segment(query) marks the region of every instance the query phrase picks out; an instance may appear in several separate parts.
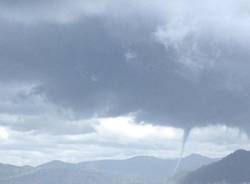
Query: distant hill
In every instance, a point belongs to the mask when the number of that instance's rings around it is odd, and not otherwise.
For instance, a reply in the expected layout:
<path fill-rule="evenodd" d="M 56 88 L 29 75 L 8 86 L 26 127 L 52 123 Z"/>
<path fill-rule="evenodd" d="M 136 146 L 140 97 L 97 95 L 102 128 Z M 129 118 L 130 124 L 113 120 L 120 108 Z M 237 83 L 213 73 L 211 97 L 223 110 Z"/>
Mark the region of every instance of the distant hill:
<path fill-rule="evenodd" d="M 181 183 L 186 184 L 204 184 L 221 183 L 240 184 L 238 183 L 250 182 L 250 151 L 240 150 L 237 151 L 220 160 L 216 162 L 202 167 L 192 172 L 183 178 Z"/>
<path fill-rule="evenodd" d="M 8 165 L 0 165 L 0 184 L 127 184 L 138 183 L 136 184 L 145 183 L 151 184 L 164 183 L 171 176 L 176 165 L 177 160 L 160 159 L 155 157 L 140 156 L 142 157 L 136 157 L 124 160 L 105 160 L 84 162 L 76 164 L 68 163 L 60 161 L 54 161 L 43 164 L 37 167 L 19 167 Z M 215 160 L 198 155 L 191 155 L 183 159 L 180 170 L 191 171 L 200 167 L 205 164 L 213 162 Z"/>
<path fill-rule="evenodd" d="M 42 167 L 36 168 L 33 170 L 25 174 L 16 176 L 9 179 L 0 181 L 1 184 L 116 184 L 116 180 L 120 179 L 117 177 L 113 177 L 109 176 L 99 173 L 91 172 L 75 167 L 56 167 L 52 166 L 54 167 Z"/>
<path fill-rule="evenodd" d="M 20 175 L 24 173 L 26 173 L 33 169 L 33 167 L 27 166 L 23 166 L 21 167 L 15 166 L 8 164 L 0 164 L 0 180 L 8 179 L 12 177 Z"/>
<path fill-rule="evenodd" d="M 114 174 L 118 175 L 133 176 L 138 178 L 142 178 L 147 180 L 158 181 L 163 179 L 166 179 L 172 175 L 175 167 L 176 167 L 177 160 L 165 159 L 161 159 L 154 157 L 140 156 L 129 159 L 123 160 L 109 160 L 97 161 L 85 162 L 78 164 L 88 170 L 92 170 L 104 173 Z M 183 159 L 183 160 L 180 166 L 179 171 L 192 171 L 199 168 L 203 165 L 211 163 L 217 160 L 213 159 L 199 155 L 193 154 Z"/>
<path fill-rule="evenodd" d="M 212 163 L 219 160 L 217 159 L 212 159 L 208 157 L 203 156 L 198 154 L 191 154 L 191 155 L 184 158 L 180 165 L 180 171 L 192 171 L 197 169 L 204 165 L 207 165 Z"/>

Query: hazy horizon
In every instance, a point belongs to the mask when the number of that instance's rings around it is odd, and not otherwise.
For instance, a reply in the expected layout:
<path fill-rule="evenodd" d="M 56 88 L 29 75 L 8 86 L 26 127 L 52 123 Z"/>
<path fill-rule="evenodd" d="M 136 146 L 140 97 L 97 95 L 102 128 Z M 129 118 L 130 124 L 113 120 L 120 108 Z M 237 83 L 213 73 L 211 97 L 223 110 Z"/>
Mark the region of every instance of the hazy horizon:
<path fill-rule="evenodd" d="M 159 157 L 152 155 L 136 155 L 132 156 L 126 157 L 113 158 L 115 157 L 107 158 L 98 158 L 90 160 L 82 160 L 76 161 L 60 160 L 54 159 L 56 160 L 48 160 L 44 162 L 33 164 L 20 164 L 9 162 L 0 162 L 0 164 L 4 164 L 16 166 L 21 167 L 26 166 L 37 167 L 42 165 L 45 164 L 56 162 L 62 162 L 72 164 L 76 164 L 92 162 L 107 161 L 124 161 L 134 159 L 143 158 L 150 159 L 150 158 L 163 160 L 172 161 L 176 161 L 176 162 L 180 159 L 180 155 L 176 155 L 176 157 L 170 157 L 172 158 L 166 157 Z M 224 155 L 223 157 L 209 157 L 204 155 L 193 153 L 191 154 L 182 156 L 184 157 L 182 158 L 188 158 L 191 156 L 200 156 L 204 158 L 213 159 L 219 160 L 220 159 L 228 155 Z M 235 151 L 237 151 L 236 149 Z M 232 151 L 231 153 L 233 153 Z"/>

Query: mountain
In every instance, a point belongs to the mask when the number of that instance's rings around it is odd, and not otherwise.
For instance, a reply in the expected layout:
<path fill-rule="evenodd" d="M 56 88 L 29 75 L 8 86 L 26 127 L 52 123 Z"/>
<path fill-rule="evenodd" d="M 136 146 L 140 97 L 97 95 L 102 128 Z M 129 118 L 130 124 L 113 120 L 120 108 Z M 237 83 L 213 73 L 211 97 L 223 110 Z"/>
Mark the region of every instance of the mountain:
<path fill-rule="evenodd" d="M 78 164 L 88 170 L 92 170 L 104 173 L 129 176 L 146 179 L 148 182 L 149 180 L 156 181 L 166 179 L 172 175 L 175 168 L 178 160 L 164 159 L 154 157 L 140 156 L 129 159 L 123 160 L 107 160 L 97 161 L 85 162 Z M 199 155 L 191 155 L 185 158 L 184 158 L 180 166 L 179 171 L 192 171 L 202 166 L 202 165 L 210 163 L 216 161 L 210 158 Z"/>
<path fill-rule="evenodd" d="M 0 180 L 8 179 L 14 176 L 17 176 L 27 172 L 33 169 L 32 167 L 28 166 L 23 166 L 21 167 L 15 166 L 8 164 L 0 164 Z"/>
<path fill-rule="evenodd" d="M 1 184 L 115 184 L 118 179 L 118 177 L 114 177 L 105 175 L 100 173 L 91 172 L 75 167 L 56 167 L 52 166 L 54 167 L 42 167 L 36 168 L 30 172 L 28 172 L 25 174 L 16 176 L 9 179 L 0 181 Z"/>
<path fill-rule="evenodd" d="M 216 161 L 218 161 L 218 159 L 212 159 L 208 157 L 203 156 L 198 154 L 192 154 L 184 158 L 180 165 L 180 170 L 183 171 L 193 171 L 199 168 L 204 165 L 207 165 Z"/>
<path fill-rule="evenodd" d="M 84 184 L 133 184 L 131 183 L 157 184 L 164 183 L 172 174 L 177 162 L 177 160 L 160 159 L 155 157 L 140 156 L 124 160 L 106 160 L 83 162 L 75 164 L 58 161 L 49 162 L 36 167 L 19 167 L 8 165 L 0 165 L 0 184 Z M 215 160 L 197 155 L 192 155 L 184 159 L 179 169 L 189 171 L 199 168 L 201 165 L 213 162 Z"/>
<path fill-rule="evenodd" d="M 61 168 L 69 168 L 74 167 L 75 164 L 65 162 L 57 160 L 56 160 L 49 162 L 38 166 L 38 167 L 35 168 L 37 169 L 51 169 L 56 168 L 54 169 Z"/>
<path fill-rule="evenodd" d="M 220 160 L 216 162 L 202 167 L 192 172 L 183 178 L 181 183 L 186 184 L 204 184 L 219 183 L 223 182 L 224 183 L 237 184 L 246 182 L 250 182 L 250 151 L 240 150 L 237 151 Z"/>

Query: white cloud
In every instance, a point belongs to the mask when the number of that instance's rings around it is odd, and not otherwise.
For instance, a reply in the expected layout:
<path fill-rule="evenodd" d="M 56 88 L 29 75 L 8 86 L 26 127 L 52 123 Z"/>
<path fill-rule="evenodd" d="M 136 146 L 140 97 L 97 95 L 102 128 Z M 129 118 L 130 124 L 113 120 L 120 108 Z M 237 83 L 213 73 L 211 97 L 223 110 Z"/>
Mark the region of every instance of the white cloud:
<path fill-rule="evenodd" d="M 230 153 L 234 150 L 241 149 L 245 149 L 249 150 L 250 148 L 249 140 L 248 135 L 236 128 L 228 127 L 223 125 L 219 125 L 217 126 L 211 126 L 203 128 L 194 128 L 191 133 L 189 137 L 188 142 L 186 146 L 186 153 L 184 154 L 190 154 L 194 152 L 213 157 L 222 157 Z"/>
<path fill-rule="evenodd" d="M 224 45 L 230 46 L 231 45 L 238 45 L 238 47 L 247 46 L 249 47 L 250 41 L 250 35 L 249 31 L 250 27 L 248 23 L 250 20 L 249 10 L 250 2 L 244 0 L 240 1 L 234 0 L 226 1 L 228 0 L 216 1 L 215 0 L 209 1 L 205 1 L 193 0 L 189 1 L 181 0 L 169 0 L 165 2 L 165 18 L 166 24 L 158 27 L 155 34 L 156 38 L 167 47 L 173 47 L 178 51 L 179 59 L 178 61 L 196 72 L 207 68 L 216 67 L 219 60 L 223 60 L 221 54 L 225 49 Z"/>
<path fill-rule="evenodd" d="M 142 123 L 138 124 L 134 119 L 133 117 L 119 117 L 115 118 L 109 118 L 99 119 L 100 123 L 94 127 L 99 134 L 106 136 L 117 137 L 121 137 L 127 140 L 127 138 L 134 139 L 145 139 L 145 140 L 149 139 L 149 140 L 158 138 L 164 140 L 176 140 L 181 139 L 183 132 L 182 130 L 174 128 L 168 127 L 154 126 L 150 124 Z"/>
<path fill-rule="evenodd" d="M 61 160 L 73 162 L 78 162 L 87 160 L 106 159 L 119 159 L 126 158 L 138 155 L 147 155 L 156 156 L 164 158 L 175 158 L 179 156 L 181 145 L 183 130 L 170 127 L 166 127 L 154 126 L 148 123 L 137 123 L 133 117 L 127 116 L 125 117 L 97 119 L 94 128 L 96 131 L 92 132 L 76 134 L 65 133 L 60 135 L 52 134 L 39 131 L 32 131 L 26 132 L 9 129 L 2 127 L 0 129 L 0 152 L 1 162 L 17 164 L 22 165 L 27 164 L 36 165 L 51 160 Z M 246 135 L 242 133 L 237 129 L 224 126 L 212 126 L 205 128 L 196 128 L 192 131 L 187 143 L 185 151 L 185 155 L 193 153 L 198 153 L 209 156 L 216 157 L 221 157 L 237 149 L 241 148 L 250 149 L 249 140 Z"/>
<path fill-rule="evenodd" d="M 0 127 L 0 140 L 3 140 L 8 138 L 9 136 L 9 134 L 6 128 Z"/>
<path fill-rule="evenodd" d="M 135 52 L 129 51 L 125 53 L 125 57 L 127 61 L 130 61 L 137 58 L 137 56 Z"/>

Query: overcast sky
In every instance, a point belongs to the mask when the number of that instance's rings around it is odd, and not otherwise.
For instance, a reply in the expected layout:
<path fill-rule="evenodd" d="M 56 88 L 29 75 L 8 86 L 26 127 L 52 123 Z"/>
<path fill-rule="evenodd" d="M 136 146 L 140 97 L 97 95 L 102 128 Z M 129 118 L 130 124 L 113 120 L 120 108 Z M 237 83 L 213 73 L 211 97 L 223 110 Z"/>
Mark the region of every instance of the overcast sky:
<path fill-rule="evenodd" d="M 250 149 L 250 142 L 248 138 L 250 127 L 250 4 L 249 0 L 211 0 L 207 1 L 193 0 L 157 0 L 153 1 L 141 0 L 22 0 L 0 1 L 0 158 L 0 162 L 22 165 L 27 164 L 36 165 L 51 160 L 57 159 L 74 162 L 97 159 L 126 158 L 137 155 L 151 155 L 166 158 L 178 157 L 185 131 L 189 133 L 185 154 L 198 153 L 213 157 L 220 157 L 240 148 Z"/>

